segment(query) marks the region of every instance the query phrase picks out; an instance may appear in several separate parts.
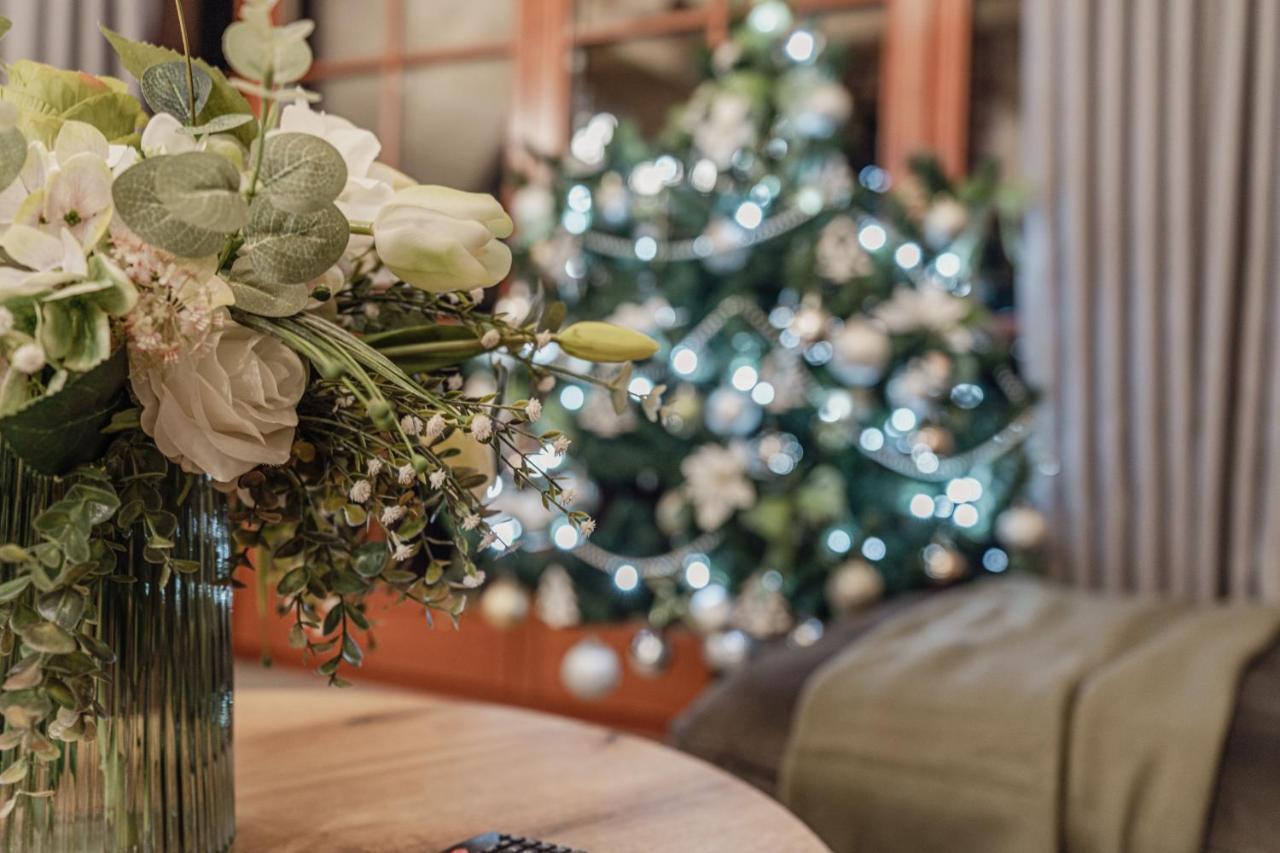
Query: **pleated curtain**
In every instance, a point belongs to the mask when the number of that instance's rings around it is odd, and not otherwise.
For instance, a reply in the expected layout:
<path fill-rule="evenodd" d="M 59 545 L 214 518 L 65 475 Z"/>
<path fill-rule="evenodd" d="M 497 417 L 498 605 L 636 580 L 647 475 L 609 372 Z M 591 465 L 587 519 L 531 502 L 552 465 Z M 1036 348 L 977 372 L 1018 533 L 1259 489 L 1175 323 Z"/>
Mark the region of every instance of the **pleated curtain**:
<path fill-rule="evenodd" d="M 159 21 L 158 0 L 0 0 L 0 14 L 12 20 L 12 29 L 0 43 L 0 55 L 4 60 L 33 59 L 66 68 L 72 68 L 96 74 L 122 75 L 123 70 L 98 28 L 101 23 L 131 38 L 155 39 Z"/>
<path fill-rule="evenodd" d="M 1056 572 L 1072 583 L 1109 590 L 1156 591 L 1199 600 L 1222 598 L 1280 601 L 1280 0 L 1023 0 L 1025 167 L 1036 200 L 1028 225 L 1027 260 L 1020 285 L 1027 370 L 1045 392 L 1040 441 L 1052 473 L 1044 492 L 1054 523 Z"/>

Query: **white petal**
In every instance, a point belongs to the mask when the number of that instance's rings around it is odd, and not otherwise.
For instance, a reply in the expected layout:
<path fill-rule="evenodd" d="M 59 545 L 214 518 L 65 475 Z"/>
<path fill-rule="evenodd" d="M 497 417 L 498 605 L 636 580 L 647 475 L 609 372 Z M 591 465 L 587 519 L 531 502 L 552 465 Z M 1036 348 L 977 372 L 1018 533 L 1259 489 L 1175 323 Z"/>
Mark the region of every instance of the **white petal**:
<path fill-rule="evenodd" d="M 109 153 L 109 143 L 101 131 L 89 124 L 77 121 L 66 121 L 61 128 L 55 141 L 54 154 L 60 163 L 65 163 L 78 154 L 87 153 L 105 161 Z"/>
<path fill-rule="evenodd" d="M 11 257 L 26 267 L 39 271 L 51 270 L 60 265 L 63 257 L 63 244 L 59 238 L 27 225 L 16 224 L 11 226 L 0 240 L 0 244 Z"/>

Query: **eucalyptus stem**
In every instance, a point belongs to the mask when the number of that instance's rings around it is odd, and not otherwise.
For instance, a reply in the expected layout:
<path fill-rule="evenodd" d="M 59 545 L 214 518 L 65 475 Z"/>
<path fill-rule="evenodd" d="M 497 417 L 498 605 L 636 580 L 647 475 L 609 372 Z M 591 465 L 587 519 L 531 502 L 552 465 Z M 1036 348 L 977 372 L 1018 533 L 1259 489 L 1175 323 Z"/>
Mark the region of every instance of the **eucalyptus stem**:
<path fill-rule="evenodd" d="M 187 77 L 189 101 L 189 115 L 190 123 L 193 127 L 197 123 L 195 85 L 193 61 L 191 54 L 183 4 L 183 0 L 174 0 L 175 8 L 179 27 L 187 73 Z"/>

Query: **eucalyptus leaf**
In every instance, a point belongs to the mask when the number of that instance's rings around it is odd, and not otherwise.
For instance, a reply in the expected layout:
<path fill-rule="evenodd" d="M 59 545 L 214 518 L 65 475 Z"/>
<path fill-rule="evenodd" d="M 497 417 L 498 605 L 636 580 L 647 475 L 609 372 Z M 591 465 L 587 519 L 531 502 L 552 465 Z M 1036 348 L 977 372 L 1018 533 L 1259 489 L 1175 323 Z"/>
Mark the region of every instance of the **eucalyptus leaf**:
<path fill-rule="evenodd" d="M 384 542 L 370 542 L 359 547 L 355 552 L 352 566 L 356 573 L 367 578 L 376 577 L 382 570 L 388 560 L 388 548 Z"/>
<path fill-rule="evenodd" d="M 224 33 L 222 47 L 228 63 L 236 73 L 255 81 L 265 81 L 269 74 L 275 84 L 286 84 L 300 80 L 311 67 L 313 54 L 304 37 L 300 38 L 287 28 L 265 28 L 248 22 L 238 21 L 229 26 Z"/>
<path fill-rule="evenodd" d="M 209 100 L 214 82 L 208 73 L 192 64 L 188 78 L 188 64 L 183 59 L 153 64 L 145 70 L 140 81 L 143 96 L 153 111 L 172 114 L 185 124 L 193 124 Z M 190 84 L 194 85 L 194 113 L 191 108 L 192 96 Z"/>
<path fill-rule="evenodd" d="M 28 143 L 23 133 L 16 127 L 8 127 L 0 132 L 0 189 L 7 187 L 17 178 L 25 164 L 28 152 Z"/>
<path fill-rule="evenodd" d="M 30 584 L 32 579 L 30 575 L 24 574 L 0 584 L 0 602 L 7 602 L 13 600 L 23 593 Z"/>
<path fill-rule="evenodd" d="M 227 132 L 238 128 L 254 120 L 253 115 L 238 114 L 228 114 L 216 117 L 204 124 L 193 127 L 181 128 L 182 131 L 196 137 Z"/>
<path fill-rule="evenodd" d="M 236 261 L 227 282 L 234 296 L 236 307 L 243 311 L 265 317 L 286 317 L 295 315 L 305 308 L 308 300 L 308 289 L 305 283 L 280 284 L 262 281 L 253 268 L 250 258 L 241 258 Z"/>
<path fill-rule="evenodd" d="M 9 450 L 38 472 L 50 475 L 62 475 L 79 464 L 99 458 L 110 438 L 100 433 L 125 398 L 123 391 L 129 370 L 123 347 L 91 371 L 71 380 L 56 394 L 38 399 L 17 412 L 0 419 L 0 434 Z"/>
<path fill-rule="evenodd" d="M 74 637 L 69 633 L 54 623 L 45 621 L 26 628 L 21 634 L 23 642 L 26 646 L 34 651 L 50 654 L 66 654 L 76 651 L 77 647 Z"/>
<path fill-rule="evenodd" d="M 268 196 L 273 207 L 287 212 L 305 214 L 324 206 L 335 200 L 344 189 L 348 174 L 344 159 L 334 146 L 317 136 L 304 133 L 280 133 L 267 138 L 261 169 L 260 192 Z"/>
<path fill-rule="evenodd" d="M 246 206 L 239 194 L 239 172 L 224 158 L 208 152 L 188 152 L 180 154 L 148 158 L 130 168 L 115 180 L 112 190 L 116 209 L 131 229 L 150 242 L 181 257 L 202 257 L 215 254 L 222 248 L 227 235 L 239 229 L 245 222 Z"/>
<path fill-rule="evenodd" d="M 275 207 L 267 197 L 259 196 L 254 199 L 245 233 L 244 253 L 250 260 L 260 281 L 279 284 L 306 283 L 325 272 L 340 259 L 347 246 L 350 230 L 346 217 L 331 202 L 307 214 L 292 213 Z"/>
<path fill-rule="evenodd" d="M 123 65 L 135 78 L 141 79 L 147 69 L 154 65 L 184 59 L 177 51 L 129 39 L 103 26 L 102 32 L 120 58 Z M 207 123 L 220 116 L 231 114 L 253 114 L 246 100 L 218 69 L 196 58 L 194 65 L 207 74 L 213 83 L 207 103 L 196 119 L 200 123 Z M 235 133 L 242 143 L 249 145 L 258 133 L 257 122 L 236 127 Z"/>

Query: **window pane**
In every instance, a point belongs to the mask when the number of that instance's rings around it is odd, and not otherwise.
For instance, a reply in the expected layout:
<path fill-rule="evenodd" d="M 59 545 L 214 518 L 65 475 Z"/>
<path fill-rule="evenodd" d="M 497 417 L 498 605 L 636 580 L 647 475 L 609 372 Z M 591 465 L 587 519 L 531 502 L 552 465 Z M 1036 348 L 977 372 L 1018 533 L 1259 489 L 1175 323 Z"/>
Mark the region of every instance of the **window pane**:
<path fill-rule="evenodd" d="M 311 0 L 309 13 L 318 24 L 312 42 L 317 56 L 327 60 L 375 57 L 385 53 L 385 40 L 387 35 L 386 0 L 364 0 L 358 3 L 347 0 Z"/>
<path fill-rule="evenodd" d="M 683 10 L 693 7 L 706 6 L 706 0 L 577 0 L 575 7 L 575 23 L 578 28 L 620 23 L 640 17 L 666 12 Z"/>
<path fill-rule="evenodd" d="M 514 13 L 516 0 L 468 0 L 464 3 L 443 3 L 438 0 L 404 0 L 406 13 L 405 50 L 411 52 L 445 46 L 454 46 L 506 38 L 512 36 Z"/>
<path fill-rule="evenodd" d="M 376 132 L 378 127 L 379 78 L 375 73 L 351 77 L 334 78 L 324 81 L 315 87 L 323 97 L 316 108 L 345 118 L 358 126 Z"/>
<path fill-rule="evenodd" d="M 495 192 L 498 188 L 500 167 L 511 100 L 512 64 L 509 60 L 490 60 L 426 67 L 409 71 L 405 76 L 402 143 L 400 168 L 412 177 L 424 183 L 438 183 L 473 191 Z"/>
<path fill-rule="evenodd" d="M 975 8 L 971 100 L 971 133 L 970 156 L 972 166 L 992 157 L 1000 161 L 1004 177 L 1015 177 L 1019 171 L 1019 152 L 1021 123 L 1020 104 L 1020 29 L 1018 0 L 979 0 Z"/>
<path fill-rule="evenodd" d="M 574 116 L 588 116 L 595 113 L 607 112 L 635 121 L 648 137 L 663 128 L 669 109 L 687 100 L 702 78 L 701 71 L 704 37 L 700 32 L 696 35 L 641 40 L 588 47 L 578 51 L 573 96 Z"/>

